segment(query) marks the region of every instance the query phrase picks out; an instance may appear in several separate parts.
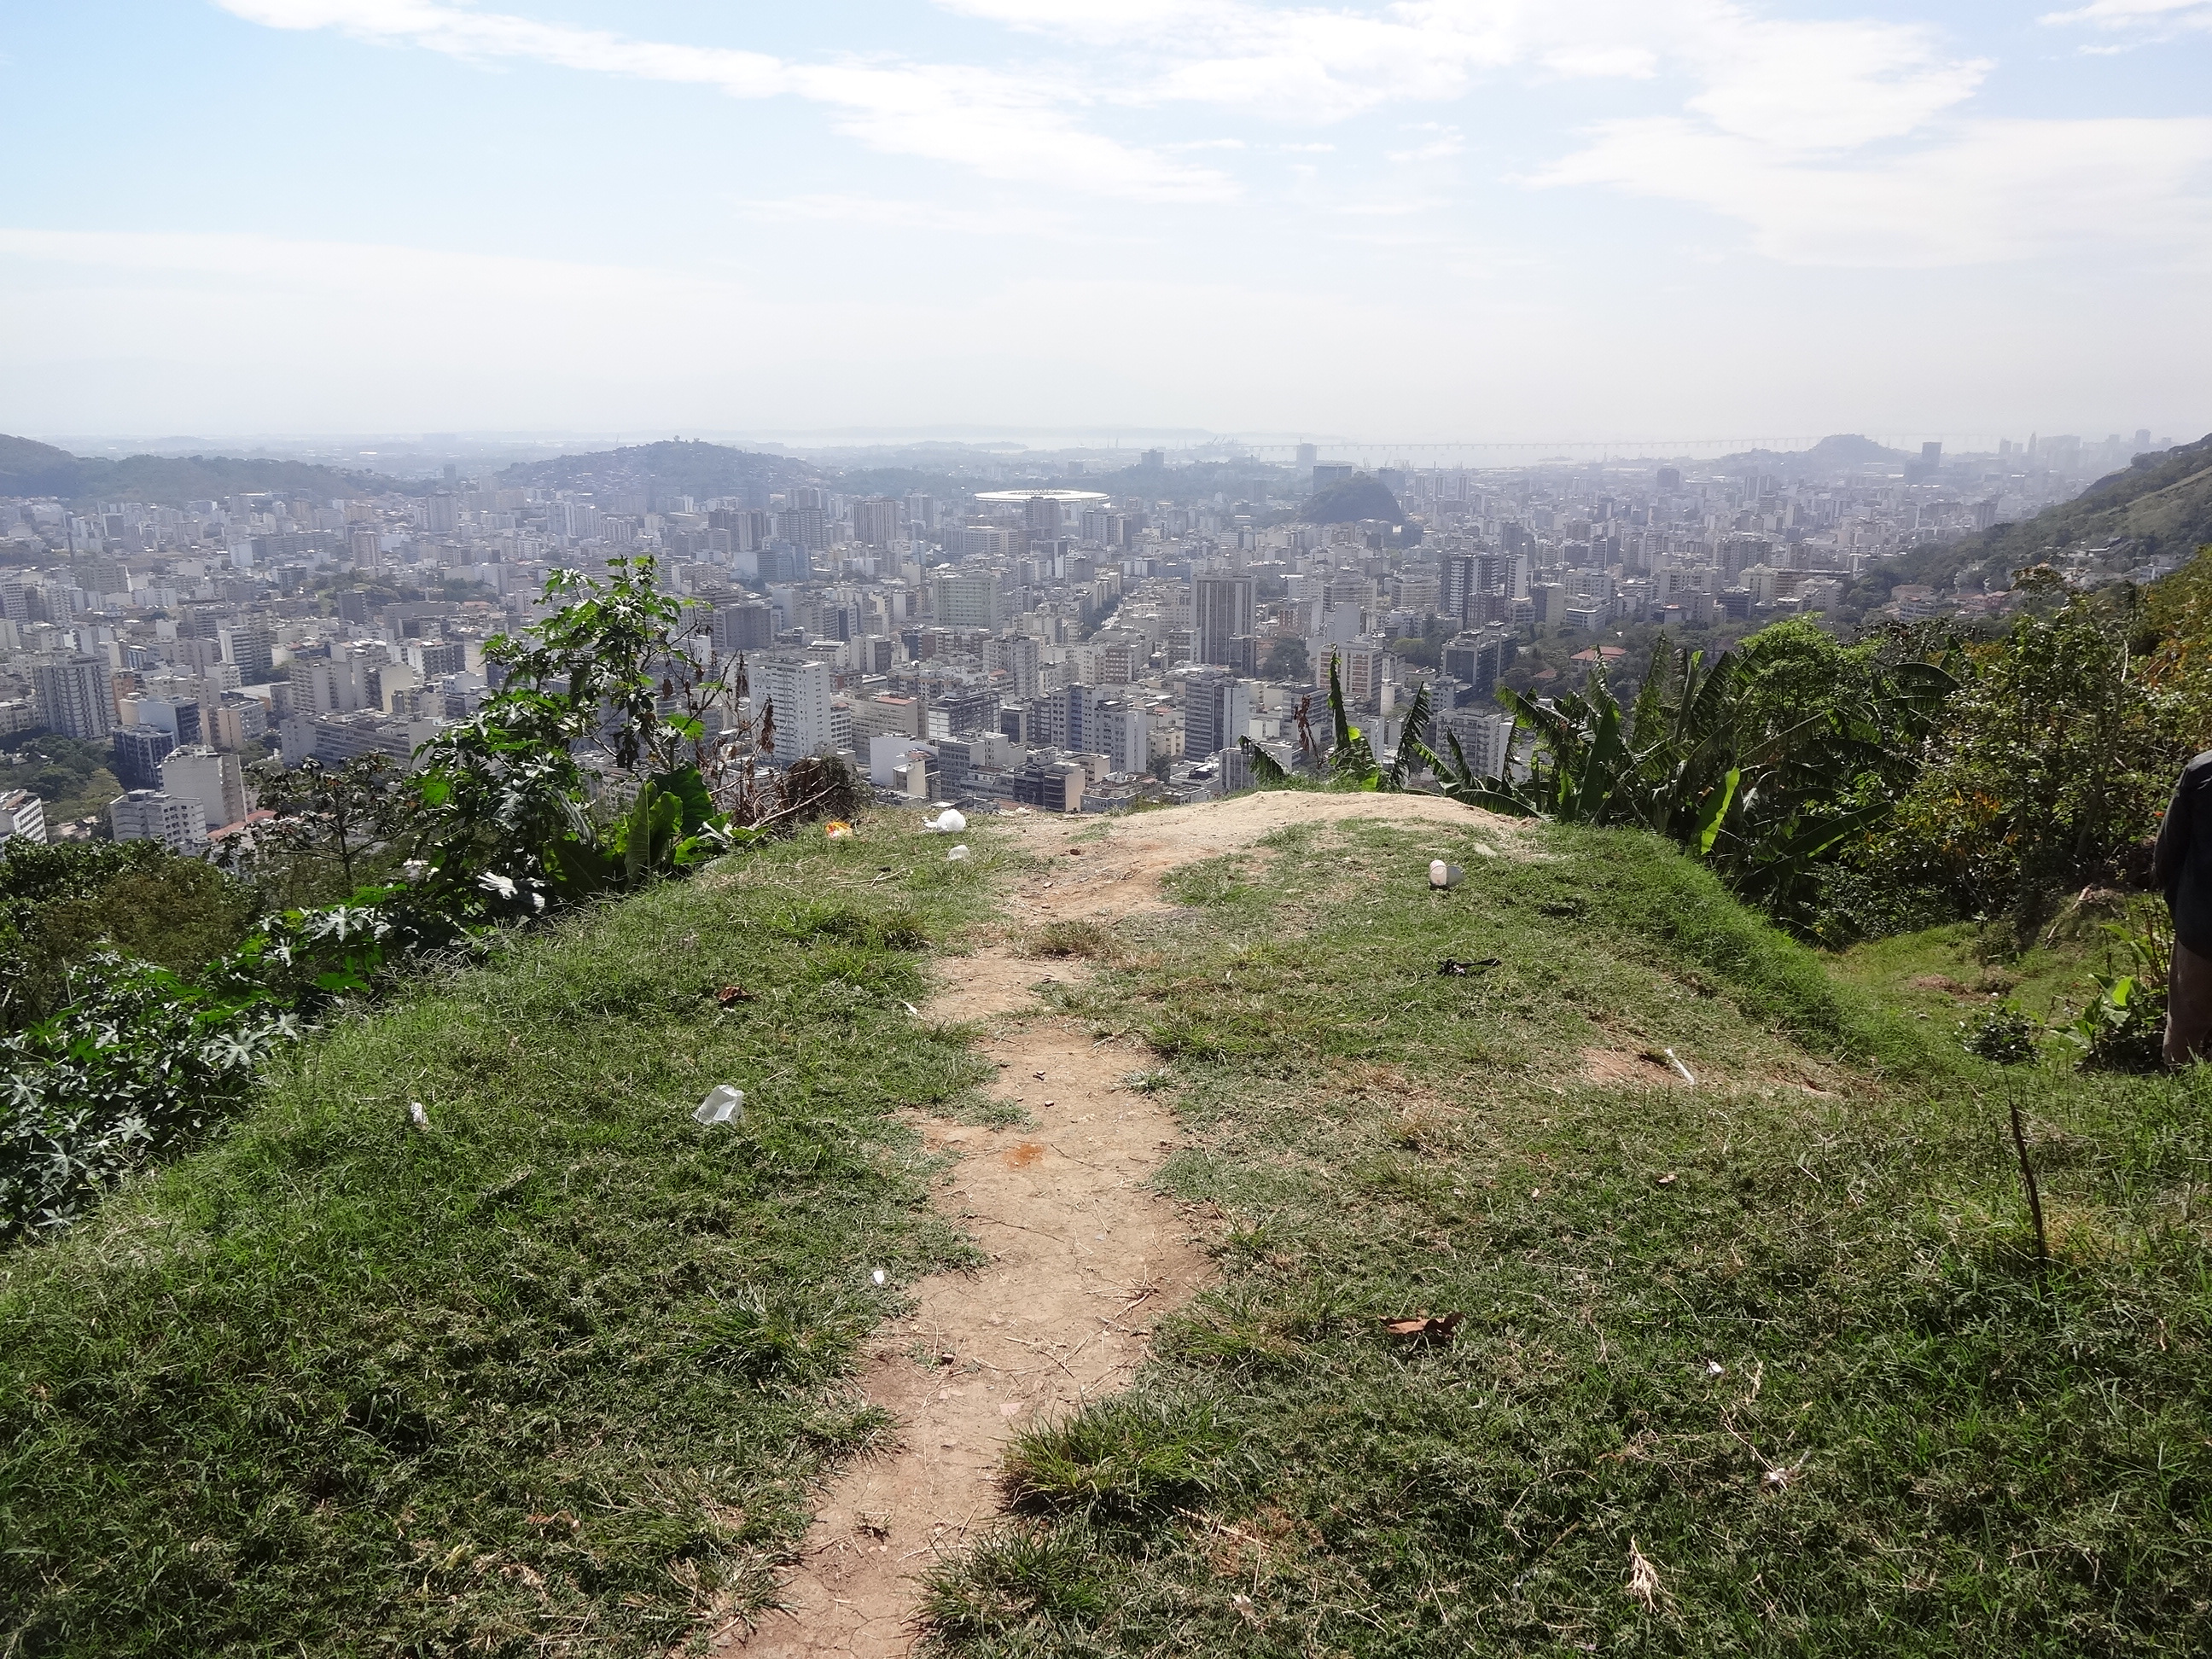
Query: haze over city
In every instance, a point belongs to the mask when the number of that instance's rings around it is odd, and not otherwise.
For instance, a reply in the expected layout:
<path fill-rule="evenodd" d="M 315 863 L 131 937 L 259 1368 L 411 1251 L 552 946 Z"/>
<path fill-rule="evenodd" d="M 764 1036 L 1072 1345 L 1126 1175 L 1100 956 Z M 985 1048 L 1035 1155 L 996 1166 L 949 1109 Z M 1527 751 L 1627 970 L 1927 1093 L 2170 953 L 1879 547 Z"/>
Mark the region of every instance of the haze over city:
<path fill-rule="evenodd" d="M 1853 430 L 1980 447 L 2032 432 L 2198 431 L 2212 340 L 2191 310 L 2212 260 L 2212 120 L 2203 111 L 2212 9 L 2199 0 L 2105 0 L 2045 12 L 1984 4 L 1828 9 L 1686 0 L 1319 7 L 975 0 L 775 8 L 589 0 L 102 0 L 16 9 L 0 27 L 8 82 L 0 137 L 12 160 L 0 214 L 0 428 L 43 438 L 562 430 L 605 435 L 1221 433 L 1498 441 L 1768 439 Z"/>

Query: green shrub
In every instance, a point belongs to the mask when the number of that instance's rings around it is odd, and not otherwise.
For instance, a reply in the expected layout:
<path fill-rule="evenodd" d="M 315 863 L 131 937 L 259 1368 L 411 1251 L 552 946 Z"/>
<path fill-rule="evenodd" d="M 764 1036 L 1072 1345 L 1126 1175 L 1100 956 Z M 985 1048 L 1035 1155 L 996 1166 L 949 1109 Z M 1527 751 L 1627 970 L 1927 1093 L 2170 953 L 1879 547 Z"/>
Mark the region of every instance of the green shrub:
<path fill-rule="evenodd" d="M 166 969 L 102 956 L 77 971 L 77 1000 L 58 1015 L 0 1041 L 9 1073 L 0 1104 L 0 1237 L 57 1231 L 76 1218 L 104 1189 L 155 1154 L 191 1139 L 247 1099 L 259 1066 L 277 1046 L 299 1035 L 291 1015 L 264 1006 L 228 1004 L 194 991 Z"/>

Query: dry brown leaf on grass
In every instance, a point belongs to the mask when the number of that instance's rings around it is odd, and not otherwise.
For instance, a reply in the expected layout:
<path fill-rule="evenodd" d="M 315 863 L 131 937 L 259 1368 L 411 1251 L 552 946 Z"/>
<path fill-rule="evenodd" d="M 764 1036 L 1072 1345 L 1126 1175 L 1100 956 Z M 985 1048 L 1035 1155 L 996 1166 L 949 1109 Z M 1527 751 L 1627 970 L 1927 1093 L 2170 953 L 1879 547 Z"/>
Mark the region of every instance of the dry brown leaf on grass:
<path fill-rule="evenodd" d="M 1461 1312 L 1454 1312 L 1439 1317 L 1420 1313 L 1409 1317 L 1381 1322 L 1385 1333 L 1395 1339 L 1413 1345 L 1449 1341 L 1466 1316 Z"/>
<path fill-rule="evenodd" d="M 1635 1540 L 1632 1539 L 1627 1574 L 1626 1589 L 1629 1595 L 1639 1601 L 1647 1611 L 1654 1609 L 1658 1599 L 1665 1594 L 1656 1565 L 1643 1553 Z"/>

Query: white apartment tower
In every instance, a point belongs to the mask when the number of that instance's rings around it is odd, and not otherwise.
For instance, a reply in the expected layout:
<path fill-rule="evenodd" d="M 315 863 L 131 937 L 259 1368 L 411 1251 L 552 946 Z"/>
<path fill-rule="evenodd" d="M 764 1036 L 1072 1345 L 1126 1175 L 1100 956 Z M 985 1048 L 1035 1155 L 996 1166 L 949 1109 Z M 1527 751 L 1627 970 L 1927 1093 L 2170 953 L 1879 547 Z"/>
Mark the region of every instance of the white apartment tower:
<path fill-rule="evenodd" d="M 781 765 L 827 747 L 831 740 L 831 671 L 827 663 L 778 651 L 760 657 L 750 665 L 750 694 L 757 714 L 772 705 L 775 727 L 774 759 Z"/>

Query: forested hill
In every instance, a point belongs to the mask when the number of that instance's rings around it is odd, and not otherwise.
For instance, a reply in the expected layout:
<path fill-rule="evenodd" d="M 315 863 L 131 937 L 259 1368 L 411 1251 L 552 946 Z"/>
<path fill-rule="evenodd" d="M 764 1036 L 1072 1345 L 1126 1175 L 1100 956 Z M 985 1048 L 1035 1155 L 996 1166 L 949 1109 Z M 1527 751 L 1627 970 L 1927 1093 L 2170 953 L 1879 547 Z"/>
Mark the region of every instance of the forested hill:
<path fill-rule="evenodd" d="M 2183 556 L 2212 540 L 2212 434 L 2193 443 L 2136 458 L 2130 466 L 2100 481 L 2079 496 L 2023 520 L 2000 526 L 1951 544 L 1917 550 L 1881 573 L 1892 581 L 1952 587 L 1960 574 L 1979 563 L 1990 580 L 2000 583 L 2013 571 L 2077 544 L 2124 538 L 2141 543 L 2144 556 Z"/>
<path fill-rule="evenodd" d="M 395 491 L 421 492 L 427 485 L 405 483 L 371 472 L 348 471 L 309 463 L 272 459 L 140 454 L 117 459 L 78 457 L 56 447 L 0 434 L 0 496 L 56 496 L 72 501 L 131 501 L 175 507 L 194 499 L 220 499 L 234 493 L 280 490 L 328 498 Z"/>
<path fill-rule="evenodd" d="M 703 499 L 742 494 L 753 488 L 781 489 L 792 484 L 822 482 L 824 475 L 816 467 L 791 458 L 744 451 L 698 441 L 671 441 L 516 464 L 498 474 L 499 482 L 506 486 L 565 489 L 659 490 Z"/>
<path fill-rule="evenodd" d="M 1906 452 L 1888 447 L 1861 434 L 1849 434 L 1826 436 L 1807 451 L 1749 450 L 1726 455 L 1715 461 L 1693 464 L 1730 472 L 1753 469 L 1791 477 L 1827 474 L 1841 469 L 1869 465 L 1899 467 L 1916 459 Z"/>
<path fill-rule="evenodd" d="M 1317 524 L 1352 523 L 1365 520 L 1386 520 L 1395 524 L 1403 522 L 1405 514 L 1395 495 L 1376 478 L 1363 471 L 1322 489 L 1305 503 L 1299 514 L 1304 521 Z"/>

